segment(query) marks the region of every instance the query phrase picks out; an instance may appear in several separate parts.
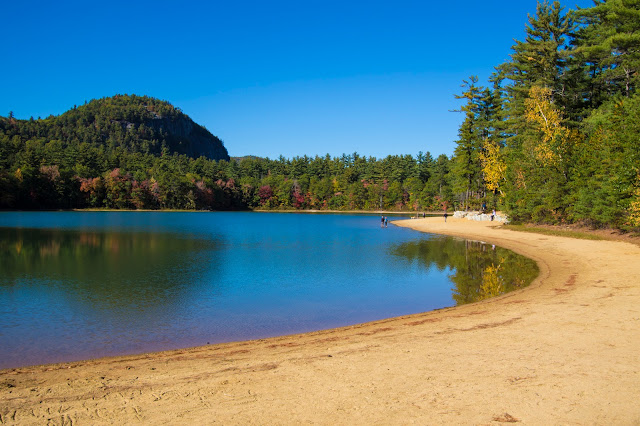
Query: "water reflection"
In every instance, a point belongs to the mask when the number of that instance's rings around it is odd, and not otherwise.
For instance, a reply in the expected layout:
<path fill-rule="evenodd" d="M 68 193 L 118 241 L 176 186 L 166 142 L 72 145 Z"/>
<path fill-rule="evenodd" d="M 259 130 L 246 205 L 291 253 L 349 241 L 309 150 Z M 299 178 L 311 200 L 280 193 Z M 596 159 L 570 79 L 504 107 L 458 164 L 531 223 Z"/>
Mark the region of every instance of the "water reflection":
<path fill-rule="evenodd" d="M 72 302 L 89 304 L 92 310 L 124 311 L 132 307 L 150 309 L 174 302 L 181 291 L 192 291 L 182 285 L 186 282 L 198 282 L 197 277 L 206 271 L 218 270 L 223 264 L 209 253 L 219 248 L 221 242 L 209 239 L 184 238 L 168 233 L 124 232 L 44 229 L 0 228 L 0 288 L 33 283 L 34 287 L 39 287 L 42 281 L 48 282 L 51 289 L 64 287 L 64 296 Z"/>
<path fill-rule="evenodd" d="M 400 256 L 429 269 L 434 267 L 441 271 L 451 267 L 454 271 L 449 277 L 454 284 L 452 296 L 457 305 L 474 302 L 527 286 L 536 278 L 539 272 L 537 265 L 534 261 L 509 250 L 481 242 L 442 237 L 435 237 L 428 239 L 408 242 L 394 246 L 391 251 L 395 256 Z"/>

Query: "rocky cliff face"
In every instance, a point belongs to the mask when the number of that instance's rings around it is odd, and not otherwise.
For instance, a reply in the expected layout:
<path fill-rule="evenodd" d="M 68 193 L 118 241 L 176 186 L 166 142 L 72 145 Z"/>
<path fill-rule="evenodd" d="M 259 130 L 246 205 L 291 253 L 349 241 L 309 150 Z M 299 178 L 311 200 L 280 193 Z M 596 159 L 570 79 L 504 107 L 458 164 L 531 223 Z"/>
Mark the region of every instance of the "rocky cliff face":
<path fill-rule="evenodd" d="M 144 125 L 163 135 L 166 141 L 170 146 L 172 151 L 195 158 L 202 156 L 212 159 L 228 161 L 230 159 L 228 153 L 221 140 L 215 136 L 211 134 L 208 130 L 194 122 L 184 114 L 180 114 L 177 118 L 156 116 L 153 118 L 145 121 Z"/>

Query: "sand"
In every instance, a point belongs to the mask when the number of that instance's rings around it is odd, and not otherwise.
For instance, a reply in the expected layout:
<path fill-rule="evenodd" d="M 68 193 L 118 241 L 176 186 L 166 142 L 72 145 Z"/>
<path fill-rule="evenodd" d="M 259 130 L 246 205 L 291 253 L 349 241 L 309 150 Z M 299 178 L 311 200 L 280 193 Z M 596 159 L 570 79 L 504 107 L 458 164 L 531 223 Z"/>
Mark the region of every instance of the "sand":
<path fill-rule="evenodd" d="M 405 220 L 398 224 L 424 231 L 463 236 L 504 246 L 538 261 L 542 273 L 530 287 L 479 303 L 315 333 L 157 353 L 15 369 L 0 371 L 0 424 L 99 424 L 103 423 L 186 424 L 468 424 L 491 425 L 510 422 L 525 424 L 640 424 L 640 247 L 624 242 L 580 240 L 495 229 L 496 223 L 436 218 Z"/>

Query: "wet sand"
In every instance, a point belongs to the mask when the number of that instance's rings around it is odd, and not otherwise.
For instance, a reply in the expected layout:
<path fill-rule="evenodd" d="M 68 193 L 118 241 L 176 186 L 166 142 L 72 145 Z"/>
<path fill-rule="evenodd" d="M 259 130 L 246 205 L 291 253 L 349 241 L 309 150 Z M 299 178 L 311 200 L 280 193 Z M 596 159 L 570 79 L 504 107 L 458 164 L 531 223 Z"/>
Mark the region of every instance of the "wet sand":
<path fill-rule="evenodd" d="M 21 424 L 183 423 L 204 424 L 496 424 L 516 421 L 525 424 L 640 424 L 640 247 L 625 242 L 589 241 L 496 229 L 497 223 L 448 218 L 446 225 L 440 217 L 402 221 L 397 224 L 423 231 L 462 236 L 500 245 L 537 260 L 542 274 L 529 288 L 474 304 L 314 333 L 148 354 L 0 371 L 0 423 Z"/>

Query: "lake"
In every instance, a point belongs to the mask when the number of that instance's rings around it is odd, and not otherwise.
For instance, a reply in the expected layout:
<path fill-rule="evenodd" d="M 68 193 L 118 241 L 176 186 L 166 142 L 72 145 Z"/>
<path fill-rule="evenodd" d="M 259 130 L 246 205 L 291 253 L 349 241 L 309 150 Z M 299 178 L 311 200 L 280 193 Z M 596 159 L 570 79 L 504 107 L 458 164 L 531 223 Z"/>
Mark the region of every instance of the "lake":
<path fill-rule="evenodd" d="M 539 273 L 534 262 L 505 249 L 478 242 L 421 233 L 394 225 L 381 229 L 379 215 L 224 212 L 0 212 L 0 368 L 147 352 L 223 342 L 261 338 L 324 329 L 426 311 L 466 303 L 527 285 Z"/>

